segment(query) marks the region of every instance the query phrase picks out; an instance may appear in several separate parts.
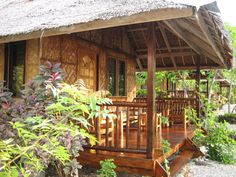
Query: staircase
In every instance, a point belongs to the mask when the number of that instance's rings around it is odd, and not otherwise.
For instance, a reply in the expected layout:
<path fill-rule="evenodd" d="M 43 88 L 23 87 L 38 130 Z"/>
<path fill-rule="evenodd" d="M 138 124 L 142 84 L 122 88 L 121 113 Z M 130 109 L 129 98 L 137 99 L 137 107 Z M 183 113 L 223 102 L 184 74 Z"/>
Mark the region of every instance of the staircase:
<path fill-rule="evenodd" d="M 169 172 L 171 177 L 172 177 L 180 170 L 193 158 L 199 157 L 204 155 L 197 146 L 193 143 L 191 139 L 187 138 L 186 138 L 182 144 L 180 144 L 173 149 L 175 150 L 166 155 L 167 158 L 169 162 L 170 170 Z M 167 170 L 166 172 L 164 168 L 165 174 L 163 171 L 163 167 L 160 171 L 160 167 L 156 168 L 156 177 L 168 177 L 168 175 Z M 158 161 L 162 163 L 163 163 L 164 159 L 162 156 Z M 160 165 L 162 166 L 159 162 L 158 165 Z"/>

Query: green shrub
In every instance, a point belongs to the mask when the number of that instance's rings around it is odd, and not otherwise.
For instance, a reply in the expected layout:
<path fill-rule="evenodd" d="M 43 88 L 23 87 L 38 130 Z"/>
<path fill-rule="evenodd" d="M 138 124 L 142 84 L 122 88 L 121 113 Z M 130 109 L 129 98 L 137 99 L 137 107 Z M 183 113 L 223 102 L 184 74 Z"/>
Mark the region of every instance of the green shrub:
<path fill-rule="evenodd" d="M 139 89 L 138 91 L 137 89 L 136 96 L 139 97 L 146 97 L 147 95 L 147 89 Z"/>
<path fill-rule="evenodd" d="M 206 146 L 208 158 L 225 164 L 231 164 L 236 163 L 236 149 L 235 132 L 231 131 L 228 125 L 230 125 L 229 124 L 225 122 L 223 123 L 218 121 L 216 114 L 214 110 L 215 108 L 213 104 L 208 102 L 208 100 L 203 98 L 201 101 L 202 101 L 203 108 L 204 114 L 204 118 L 200 119 L 195 114 L 192 114 L 193 112 L 188 113 L 188 116 L 192 117 L 197 122 L 194 122 L 197 127 L 196 133 L 194 138 L 193 139 L 194 142 L 199 146 Z M 203 131 L 202 127 L 207 131 L 208 132 Z"/>
<path fill-rule="evenodd" d="M 236 163 L 236 141 L 231 138 L 230 136 L 232 132 L 228 127 L 227 125 L 229 125 L 226 123 L 218 123 L 216 127 L 209 130 L 208 135 L 207 137 L 206 135 L 206 145 L 208 149 L 208 154 L 210 159 L 215 160 L 221 162 L 225 164 L 231 164 Z"/>
<path fill-rule="evenodd" d="M 205 141 L 206 135 L 204 135 L 204 131 L 203 130 L 199 128 L 199 130 L 198 128 L 195 132 L 195 136 L 193 137 L 193 141 L 198 147 L 199 145 L 199 147 L 204 145 L 205 143 Z"/>
<path fill-rule="evenodd" d="M 98 170 L 99 177 L 115 177 L 117 176 L 115 171 L 116 167 L 115 163 L 114 165 L 114 160 L 112 159 L 107 159 L 104 161 L 100 161 L 101 168 L 102 169 Z"/>
<path fill-rule="evenodd" d="M 233 113 L 229 114 L 221 115 L 218 117 L 219 122 L 224 122 L 225 121 L 229 123 L 234 123 L 235 125 L 236 121 L 236 114 L 231 114 Z"/>
<path fill-rule="evenodd" d="M 21 102 L 16 102 L 11 98 L 12 94 L 8 92 L 4 88 L 0 89 L 0 120 L 1 124 L 0 135 L 0 177 L 36 176 L 43 171 L 50 165 L 54 166 L 59 177 L 77 176 L 78 169 L 82 167 L 77 160 L 80 152 L 83 150 L 83 146 L 89 143 L 92 145 L 95 144 L 95 137 L 88 133 L 89 119 L 102 115 L 110 117 L 109 111 L 101 109 L 99 105 L 110 104 L 110 100 L 106 98 L 101 98 L 101 94 L 97 93 L 93 93 L 87 89 L 82 81 L 78 82 L 74 85 L 70 85 L 63 83 L 63 74 L 59 64 L 52 65 L 50 63 L 46 66 L 41 66 L 39 75 L 24 88 Z"/>

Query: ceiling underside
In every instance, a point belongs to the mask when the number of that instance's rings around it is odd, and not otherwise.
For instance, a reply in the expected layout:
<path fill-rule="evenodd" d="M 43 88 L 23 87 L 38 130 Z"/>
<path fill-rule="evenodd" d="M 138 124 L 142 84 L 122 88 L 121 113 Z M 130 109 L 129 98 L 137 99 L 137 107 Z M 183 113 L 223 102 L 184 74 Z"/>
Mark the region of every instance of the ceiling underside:
<path fill-rule="evenodd" d="M 198 15 L 193 17 L 175 19 L 155 22 L 156 60 L 156 64 L 157 70 L 177 70 L 190 69 L 188 70 L 196 69 L 198 65 L 202 69 L 226 68 L 231 66 L 232 52 L 231 48 L 227 45 L 229 41 L 222 32 L 220 24 L 222 23 L 221 21 L 217 22 L 216 16 L 205 10 L 199 10 Z M 139 24 L 127 26 L 126 29 L 129 39 L 134 47 L 138 70 L 147 70 L 147 48 L 148 30 L 147 23 Z"/>

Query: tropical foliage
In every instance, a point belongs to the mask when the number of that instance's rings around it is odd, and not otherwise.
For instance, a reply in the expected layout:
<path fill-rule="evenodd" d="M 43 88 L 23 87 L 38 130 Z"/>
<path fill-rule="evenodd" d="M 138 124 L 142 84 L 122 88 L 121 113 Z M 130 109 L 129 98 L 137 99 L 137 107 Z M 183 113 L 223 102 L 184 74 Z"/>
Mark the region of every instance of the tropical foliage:
<path fill-rule="evenodd" d="M 82 81 L 77 82 L 74 86 L 63 83 L 63 74 L 59 64 L 52 65 L 50 62 L 45 66 L 41 66 L 39 75 L 26 86 L 22 92 L 22 101 L 14 101 L 11 97 L 12 94 L 5 89 L 1 89 L 0 116 L 1 121 L 0 144 L 0 176 L 7 176 L 11 177 L 18 176 L 35 176 L 50 166 L 54 166 L 58 176 L 76 176 L 81 166 L 78 161 L 79 152 L 83 150 L 83 146 L 89 143 L 93 145 L 97 140 L 87 132 L 89 125 L 89 119 L 108 114 L 108 110 L 100 109 L 99 105 L 112 103 L 108 99 L 99 97 L 102 94 L 92 93 L 86 88 Z"/>

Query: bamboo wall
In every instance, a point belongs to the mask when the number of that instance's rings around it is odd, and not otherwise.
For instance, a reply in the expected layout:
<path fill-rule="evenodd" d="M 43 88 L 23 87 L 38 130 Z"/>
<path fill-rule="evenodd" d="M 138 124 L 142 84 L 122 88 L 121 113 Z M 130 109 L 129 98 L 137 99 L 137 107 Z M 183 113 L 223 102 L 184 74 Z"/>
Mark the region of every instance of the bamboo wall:
<path fill-rule="evenodd" d="M 135 96 L 136 98 L 136 84 L 135 79 L 136 65 L 136 61 L 134 60 L 130 60 L 132 59 L 128 60 L 127 69 L 127 94 L 128 92 L 127 96 L 127 100 L 130 101 L 132 101 Z"/>
<path fill-rule="evenodd" d="M 129 56 L 133 51 L 130 45 L 127 37 L 122 29 L 113 29 L 109 32 L 106 30 L 93 31 L 93 32 L 80 33 L 71 35 L 65 35 L 55 36 L 43 38 L 42 43 L 42 52 L 41 63 L 45 63 L 46 61 L 50 61 L 54 63 L 58 62 L 62 63 L 62 68 L 65 72 L 66 78 L 66 82 L 71 84 L 75 82 L 79 79 L 83 79 L 88 88 L 95 91 L 98 87 L 99 90 L 107 90 L 107 58 L 111 56 L 119 58 L 126 60 L 127 66 L 127 98 L 124 99 L 132 100 L 135 95 L 136 88 L 135 83 L 135 71 L 136 65 L 135 60 L 131 59 Z"/>
<path fill-rule="evenodd" d="M 35 39 L 31 40 L 28 40 L 26 43 L 26 49 L 25 66 L 25 83 L 29 82 L 32 79 L 39 73 L 40 60 L 39 53 L 39 39 Z"/>
<path fill-rule="evenodd" d="M 3 81 L 4 79 L 4 44 L 0 44 L 0 81 Z"/>

